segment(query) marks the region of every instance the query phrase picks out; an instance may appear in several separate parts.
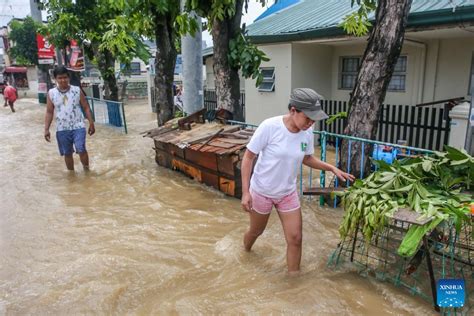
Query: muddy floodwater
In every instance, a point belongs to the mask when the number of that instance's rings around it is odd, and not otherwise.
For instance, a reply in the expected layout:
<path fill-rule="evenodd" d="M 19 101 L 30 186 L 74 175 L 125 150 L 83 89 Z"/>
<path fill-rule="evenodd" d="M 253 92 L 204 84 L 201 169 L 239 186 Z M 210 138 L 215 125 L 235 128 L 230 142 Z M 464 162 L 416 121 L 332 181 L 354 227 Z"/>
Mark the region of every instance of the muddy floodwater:
<path fill-rule="evenodd" d="M 95 136 L 88 138 L 87 144 L 91 160 L 91 173 L 84 173 L 76 156 L 76 173 L 68 173 L 58 152 L 55 137 L 50 144 L 43 141 L 44 107 L 24 98 L 17 103 L 17 113 L 12 113 L 6 108 L 0 108 L 0 315 L 57 315 L 96 314 L 102 315 L 201 314 L 260 314 L 351 315 L 431 315 L 433 310 L 428 303 L 399 288 L 359 276 L 348 267 L 337 270 L 326 267 L 328 258 L 338 243 L 338 225 L 343 211 L 318 207 L 316 199 L 303 201 L 304 240 L 301 276 L 291 278 L 286 275 L 285 242 L 277 214 L 272 215 L 267 230 L 249 254 L 243 251 L 242 236 L 248 225 L 247 214 L 241 211 L 239 201 L 196 183 L 182 175 L 160 167 L 155 163 L 151 140 L 142 138 L 138 133 L 155 126 L 155 117 L 147 104 L 126 104 L 129 132 L 128 136 L 110 127 L 97 125 Z"/>

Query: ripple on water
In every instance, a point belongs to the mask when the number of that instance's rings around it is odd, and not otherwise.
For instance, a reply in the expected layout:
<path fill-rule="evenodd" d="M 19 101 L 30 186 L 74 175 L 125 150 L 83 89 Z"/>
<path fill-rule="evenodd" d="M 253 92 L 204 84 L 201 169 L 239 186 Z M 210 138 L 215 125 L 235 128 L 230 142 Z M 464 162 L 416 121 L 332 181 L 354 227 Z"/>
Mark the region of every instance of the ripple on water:
<path fill-rule="evenodd" d="M 44 108 L 20 99 L 16 116 L 3 111 L 0 116 L 2 147 L 0 151 L 0 284 L 0 315 L 91 314 L 258 314 L 421 315 L 431 314 L 431 307 L 403 291 L 362 278 L 350 270 L 334 271 L 326 268 L 326 260 L 339 241 L 337 229 L 341 214 L 338 210 L 319 208 L 315 200 L 303 199 L 304 245 L 301 276 L 291 278 L 286 275 L 286 246 L 278 216 L 272 214 L 266 231 L 257 241 L 251 252 L 244 252 L 242 245 L 243 235 L 248 225 L 248 215 L 241 210 L 239 201 L 189 179 L 181 174 L 157 166 L 154 160 L 151 140 L 141 137 L 140 132 L 156 126 L 156 117 L 146 104 L 126 106 L 130 134 L 126 135 L 98 124 L 96 135 L 88 139 L 92 170 L 86 174 L 78 167 L 74 173 L 65 172 L 63 160 L 58 156 L 55 138 L 50 145 L 42 139 Z"/>

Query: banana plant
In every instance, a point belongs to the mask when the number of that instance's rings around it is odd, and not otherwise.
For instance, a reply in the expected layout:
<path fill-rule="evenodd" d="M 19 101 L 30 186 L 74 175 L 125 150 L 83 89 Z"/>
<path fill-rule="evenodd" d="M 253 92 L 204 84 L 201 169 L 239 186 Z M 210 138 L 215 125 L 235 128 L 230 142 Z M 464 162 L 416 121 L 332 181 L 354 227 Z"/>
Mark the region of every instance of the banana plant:
<path fill-rule="evenodd" d="M 402 242 L 398 250 L 399 254 L 406 257 L 413 256 L 418 248 L 424 235 L 445 220 L 452 220 L 458 232 L 464 223 L 470 223 L 469 210 L 468 206 L 473 200 L 473 195 L 470 191 L 474 174 L 474 158 L 465 151 L 446 146 L 445 152 L 437 152 L 431 156 L 412 158 L 396 161 L 391 165 L 381 161 L 374 161 L 378 170 L 362 180 L 357 180 L 347 191 L 336 194 L 342 197 L 345 212 L 339 230 L 341 238 L 354 233 L 359 225 L 366 241 L 370 241 L 375 234 L 382 231 L 395 211 L 402 208 L 408 208 L 417 214 L 419 220 L 426 219 L 431 220 L 423 226 L 412 225 Z"/>

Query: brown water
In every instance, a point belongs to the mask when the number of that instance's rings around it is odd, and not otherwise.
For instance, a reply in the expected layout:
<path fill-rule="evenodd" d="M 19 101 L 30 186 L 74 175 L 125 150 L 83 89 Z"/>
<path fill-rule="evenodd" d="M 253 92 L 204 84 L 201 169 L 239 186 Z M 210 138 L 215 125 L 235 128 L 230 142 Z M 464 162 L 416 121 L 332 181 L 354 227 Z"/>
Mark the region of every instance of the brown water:
<path fill-rule="evenodd" d="M 337 229 L 342 211 L 318 208 L 314 200 L 303 203 L 304 244 L 301 276 L 292 278 L 286 276 L 285 243 L 277 216 L 272 215 L 267 231 L 257 242 L 252 253 L 242 251 L 241 240 L 247 225 L 247 215 L 239 209 L 239 201 L 196 183 L 179 174 L 157 166 L 154 160 L 152 141 L 137 134 L 155 125 L 155 118 L 146 105 L 127 105 L 129 134 L 125 135 L 107 127 L 97 125 L 97 134 L 88 139 L 92 170 L 88 175 L 78 167 L 74 175 L 66 172 L 55 143 L 49 144 L 43 140 L 43 107 L 27 100 L 18 102 L 16 114 L 2 108 L 0 116 L 0 315 L 148 314 L 265 314 L 269 313 L 351 315 L 424 315 L 433 313 L 430 305 L 393 286 L 369 280 L 347 270 L 334 271 L 326 267 L 327 259 L 338 242 Z"/>

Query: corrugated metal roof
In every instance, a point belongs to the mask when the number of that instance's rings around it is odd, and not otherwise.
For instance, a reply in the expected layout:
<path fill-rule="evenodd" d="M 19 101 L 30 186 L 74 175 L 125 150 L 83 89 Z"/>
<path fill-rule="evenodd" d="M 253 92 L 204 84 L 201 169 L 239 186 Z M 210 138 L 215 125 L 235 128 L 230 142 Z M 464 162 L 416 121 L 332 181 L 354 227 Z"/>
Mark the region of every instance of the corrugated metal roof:
<path fill-rule="evenodd" d="M 282 10 L 299 2 L 301 0 L 278 0 L 271 6 L 259 16 L 254 20 L 256 21 L 260 20 L 272 14 Z"/>
<path fill-rule="evenodd" d="M 248 26 L 248 33 L 249 37 L 286 35 L 315 30 L 321 30 L 336 27 L 341 23 L 344 17 L 357 9 L 357 7 L 351 7 L 351 0 L 300 0 L 300 2 L 257 21 Z M 474 6 L 474 0 L 413 0 L 410 12 L 410 15 L 417 13 L 424 13 L 432 11 L 445 10 L 453 10 L 453 14 L 462 7 Z M 369 17 L 373 19 L 373 14 Z"/>

